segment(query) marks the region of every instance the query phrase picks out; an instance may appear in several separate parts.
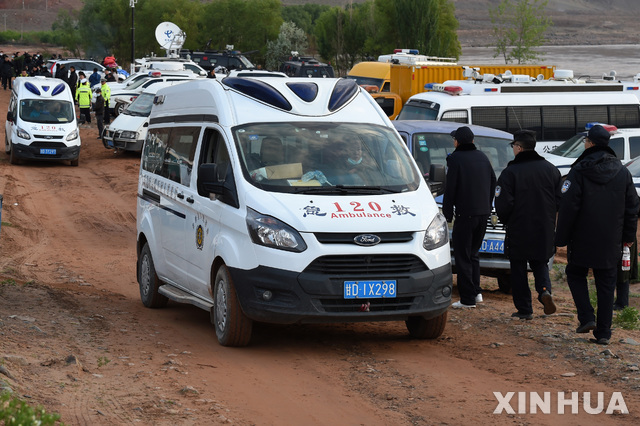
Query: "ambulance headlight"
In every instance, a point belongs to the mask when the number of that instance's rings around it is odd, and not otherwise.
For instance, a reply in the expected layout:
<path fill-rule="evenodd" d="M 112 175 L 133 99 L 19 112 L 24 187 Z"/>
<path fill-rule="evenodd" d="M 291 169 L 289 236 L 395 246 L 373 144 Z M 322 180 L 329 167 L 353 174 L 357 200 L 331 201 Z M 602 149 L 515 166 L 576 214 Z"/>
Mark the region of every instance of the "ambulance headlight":
<path fill-rule="evenodd" d="M 19 127 L 17 127 L 17 136 L 23 139 L 29 140 L 30 138 L 31 140 L 30 134 L 23 129 Z"/>
<path fill-rule="evenodd" d="M 124 139 L 136 139 L 137 137 L 137 132 L 129 131 L 124 131 L 121 133 L 121 137 Z"/>
<path fill-rule="evenodd" d="M 274 217 L 263 215 L 249 208 L 248 207 L 246 220 L 250 237 L 254 243 L 272 248 L 296 252 L 303 252 L 307 247 L 304 241 L 298 232 L 288 225 Z"/>
<path fill-rule="evenodd" d="M 78 129 L 77 128 L 71 132 L 66 138 L 67 141 L 71 141 L 77 139 L 79 135 Z"/>
<path fill-rule="evenodd" d="M 432 221 L 428 228 L 427 228 L 423 242 L 423 247 L 427 250 L 433 250 L 443 246 L 448 242 L 448 237 L 449 235 L 447 223 L 445 217 L 439 212 Z"/>

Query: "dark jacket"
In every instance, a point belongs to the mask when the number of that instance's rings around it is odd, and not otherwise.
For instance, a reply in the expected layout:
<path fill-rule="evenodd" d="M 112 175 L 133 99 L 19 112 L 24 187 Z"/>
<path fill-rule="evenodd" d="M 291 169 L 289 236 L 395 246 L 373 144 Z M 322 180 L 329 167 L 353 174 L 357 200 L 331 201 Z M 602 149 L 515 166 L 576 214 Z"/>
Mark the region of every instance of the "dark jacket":
<path fill-rule="evenodd" d="M 68 75 L 68 71 L 64 65 L 59 65 L 56 70 L 55 74 L 55 78 L 61 79 L 62 80 L 68 83 L 69 82 Z"/>
<path fill-rule="evenodd" d="M 490 215 L 492 208 L 492 203 L 496 181 L 496 177 L 490 162 L 486 155 L 477 149 L 474 143 L 467 143 L 459 145 L 447 158 L 447 171 L 443 204 L 443 214 L 449 223 L 453 218 L 455 205 L 455 216 L 467 216 Z"/>
<path fill-rule="evenodd" d="M 506 227 L 505 254 L 511 259 L 547 261 L 552 255 L 555 245 L 554 239 L 556 215 L 560 203 L 562 179 L 559 170 L 534 151 L 523 151 L 512 160 L 502 172 L 498 180 L 495 192 L 495 208 L 500 220 Z"/>
<path fill-rule="evenodd" d="M 100 93 L 98 92 L 95 102 L 93 105 L 93 109 L 95 112 L 97 117 L 98 116 L 102 116 L 104 113 L 104 99 Z"/>
<path fill-rule="evenodd" d="M 10 60 L 6 60 L 2 57 L 2 61 L 0 64 L 0 76 L 7 77 L 12 77 L 13 75 L 13 64 Z"/>
<path fill-rule="evenodd" d="M 78 84 L 78 75 L 76 71 L 69 71 L 67 82 L 69 85 L 72 91 L 73 94 L 77 88 Z"/>
<path fill-rule="evenodd" d="M 559 211 L 556 235 L 556 245 L 561 247 L 567 245 L 568 262 L 579 266 L 604 269 L 615 268 L 621 257 L 622 242 L 634 242 L 636 233 L 638 214 L 640 203 L 630 173 L 615 156 L 614 151 L 607 146 L 596 145 L 586 150 L 574 163 L 562 187 L 563 194 Z"/>

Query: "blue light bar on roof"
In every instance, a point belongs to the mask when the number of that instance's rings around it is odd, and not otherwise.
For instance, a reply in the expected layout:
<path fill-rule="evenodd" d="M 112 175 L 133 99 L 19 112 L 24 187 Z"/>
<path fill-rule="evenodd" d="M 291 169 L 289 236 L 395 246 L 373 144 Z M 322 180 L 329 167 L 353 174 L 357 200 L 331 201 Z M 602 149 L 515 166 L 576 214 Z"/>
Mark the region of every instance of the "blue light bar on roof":
<path fill-rule="evenodd" d="M 291 111 L 292 107 L 288 100 L 277 90 L 270 85 L 261 81 L 252 79 L 248 79 L 237 77 L 226 77 L 221 81 L 227 86 L 249 96 L 273 106 L 287 111 Z"/>
<path fill-rule="evenodd" d="M 342 107 L 354 97 L 359 91 L 359 87 L 355 80 L 351 79 L 340 79 L 336 84 L 330 98 L 328 107 L 330 111 L 334 111 Z"/>
<path fill-rule="evenodd" d="M 65 87 L 65 85 L 64 83 L 60 83 L 54 88 L 51 95 L 54 96 L 64 91 Z"/>
<path fill-rule="evenodd" d="M 29 82 L 26 82 L 25 85 L 26 89 L 32 93 L 36 95 L 40 96 L 41 94 L 40 90 L 33 84 Z"/>
<path fill-rule="evenodd" d="M 307 102 L 311 102 L 317 97 L 318 91 L 318 87 L 316 83 L 310 82 L 305 82 L 303 83 L 286 83 L 289 88 L 302 100 Z"/>

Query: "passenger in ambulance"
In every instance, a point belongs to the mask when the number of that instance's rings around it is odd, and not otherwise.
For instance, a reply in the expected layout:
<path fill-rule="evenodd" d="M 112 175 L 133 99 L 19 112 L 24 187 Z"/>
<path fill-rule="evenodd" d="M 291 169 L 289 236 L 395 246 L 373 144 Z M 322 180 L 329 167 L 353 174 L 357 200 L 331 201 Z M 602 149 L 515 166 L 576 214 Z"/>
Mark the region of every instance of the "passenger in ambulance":
<path fill-rule="evenodd" d="M 372 185 L 376 180 L 377 173 L 368 160 L 366 153 L 360 140 L 356 137 L 349 142 L 343 139 L 335 142 L 334 146 L 335 152 L 339 154 L 335 165 L 336 169 L 330 173 L 334 178 L 333 180 L 329 179 L 332 183 L 347 185 Z"/>
<path fill-rule="evenodd" d="M 275 137 L 265 137 L 262 141 L 260 151 L 260 156 L 261 166 L 264 167 L 270 166 L 279 165 L 284 163 L 284 147 L 280 139 Z"/>

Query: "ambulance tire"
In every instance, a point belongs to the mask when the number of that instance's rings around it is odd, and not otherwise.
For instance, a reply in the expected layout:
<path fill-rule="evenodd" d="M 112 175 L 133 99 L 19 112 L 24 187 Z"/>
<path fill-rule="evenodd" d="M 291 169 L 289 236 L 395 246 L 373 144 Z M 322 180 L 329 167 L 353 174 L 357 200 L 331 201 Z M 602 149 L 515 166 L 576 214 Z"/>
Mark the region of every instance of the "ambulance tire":
<path fill-rule="evenodd" d="M 77 167 L 79 164 L 79 157 L 76 158 L 71 160 L 70 161 L 70 166 Z"/>
<path fill-rule="evenodd" d="M 15 150 L 13 146 L 11 146 L 9 154 L 9 163 L 13 165 L 16 165 L 20 163 L 19 159 L 17 158 L 15 154 Z"/>
<path fill-rule="evenodd" d="M 447 321 L 448 311 L 446 311 L 438 316 L 430 319 L 426 319 L 421 316 L 413 316 L 408 318 L 405 323 L 411 337 L 418 339 L 435 339 L 441 336 L 445 328 Z"/>
<path fill-rule="evenodd" d="M 216 335 L 221 346 L 238 347 L 248 345 L 251 338 L 253 321 L 244 314 L 238 300 L 234 284 L 227 268 L 223 265 L 218 269 L 215 279 L 213 292 L 214 306 L 212 307 L 211 318 L 216 331 Z"/>
<path fill-rule="evenodd" d="M 497 277 L 498 286 L 500 291 L 506 294 L 512 293 L 511 292 L 511 275 L 509 272 L 500 273 Z"/>
<path fill-rule="evenodd" d="M 5 134 L 5 154 L 7 154 L 8 155 L 10 151 L 10 144 L 9 140 L 6 135 L 6 131 Z"/>
<path fill-rule="evenodd" d="M 149 246 L 146 242 L 138 258 L 138 278 L 141 300 L 144 306 L 150 308 L 161 308 L 166 306 L 168 302 L 168 298 L 158 292 L 161 283 L 156 273 Z"/>

